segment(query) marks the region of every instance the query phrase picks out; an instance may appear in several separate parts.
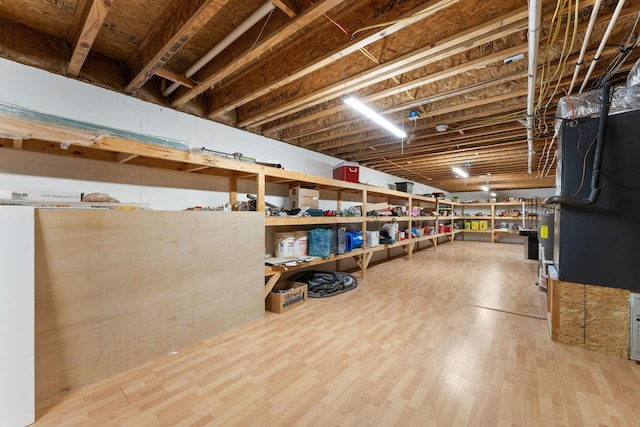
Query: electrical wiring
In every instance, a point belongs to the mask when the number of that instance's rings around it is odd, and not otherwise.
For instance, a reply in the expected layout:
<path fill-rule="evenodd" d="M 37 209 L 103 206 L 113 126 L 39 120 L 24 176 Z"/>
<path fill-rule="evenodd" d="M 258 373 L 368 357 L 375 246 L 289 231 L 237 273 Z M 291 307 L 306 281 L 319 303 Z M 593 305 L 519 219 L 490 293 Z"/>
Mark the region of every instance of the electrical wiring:
<path fill-rule="evenodd" d="M 634 35 L 639 22 L 640 22 L 640 12 L 639 12 L 632 27 L 628 32 L 629 33 L 626 39 L 619 47 L 619 51 L 606 68 L 604 72 L 592 83 L 592 89 L 599 89 L 606 81 L 610 81 L 631 54 L 632 52 L 637 46 L 640 40 L 640 33 L 636 36 Z M 631 42 L 635 36 L 635 41 Z"/>
<path fill-rule="evenodd" d="M 249 52 L 253 50 L 260 39 L 263 33 L 265 28 L 271 17 L 275 9 L 272 9 L 266 19 L 256 39 L 253 44 L 249 50 Z"/>
<path fill-rule="evenodd" d="M 549 39 L 544 54 L 545 62 L 543 70 L 544 75 L 541 79 L 541 86 L 538 104 L 536 109 L 541 109 L 554 76 L 552 73 L 552 68 L 551 55 L 552 49 L 560 33 L 562 19 L 557 16 L 553 16 L 558 19 L 552 22 L 554 33 L 553 37 Z M 566 45 L 568 26 L 566 26 L 560 59 L 561 61 Z M 559 11 L 563 11 L 567 3 L 565 0 L 563 3 L 559 3 L 560 9 Z M 555 70 L 557 74 L 558 67 Z"/>
<path fill-rule="evenodd" d="M 583 166 L 581 179 L 580 184 L 578 188 L 575 193 L 570 196 L 572 198 L 576 197 L 580 192 L 581 191 L 585 181 L 586 171 L 586 166 L 589 153 L 594 145 L 597 139 L 598 138 L 594 138 L 584 155 L 583 162 Z"/>
<path fill-rule="evenodd" d="M 551 60 L 550 56 L 551 48 L 554 45 L 560 30 L 560 26 L 558 23 L 558 17 L 559 13 L 564 7 L 566 1 L 562 2 L 558 1 L 552 17 L 549 32 L 550 35 L 547 39 L 547 43 L 542 55 L 542 64 L 540 74 L 540 89 L 536 108 L 539 108 L 542 104 L 542 100 L 544 97 L 546 77 L 545 76 L 549 73 L 548 69 L 550 69 L 551 64 Z"/>
<path fill-rule="evenodd" d="M 423 178 L 428 181 L 432 181 L 430 180 L 432 179 L 418 172 L 412 170 L 387 159 L 386 157 L 382 157 L 382 160 L 408 172 L 415 174 Z"/>
<path fill-rule="evenodd" d="M 574 109 L 573 104 L 567 91 L 564 87 L 563 90 L 567 99 L 567 101 L 569 105 L 571 110 L 571 114 L 572 122 L 575 122 L 575 113 Z"/>
<path fill-rule="evenodd" d="M 483 120 L 479 120 L 471 123 L 469 123 L 464 126 L 457 128 L 462 130 L 468 127 L 483 125 L 499 124 L 514 120 L 526 113 L 524 109 L 516 112 L 500 116 L 496 116 L 490 119 Z"/>
<path fill-rule="evenodd" d="M 549 156 L 553 147 L 555 144 L 556 139 L 556 135 L 554 135 L 551 139 L 550 143 L 549 144 L 547 148 L 545 143 L 546 153 L 546 157 L 545 154 L 545 150 L 543 150 L 543 154 L 541 157 L 541 161 L 543 156 L 545 157 L 545 161 L 543 166 L 542 167 L 542 172 L 539 177 L 548 176 L 548 171 L 545 175 L 545 170 L 547 169 L 547 165 L 549 161 Z M 549 166 L 549 172 L 553 164 L 553 160 Z M 555 151 L 554 153 L 554 160 L 555 158 Z"/>
<path fill-rule="evenodd" d="M 387 27 L 394 24 L 414 19 L 423 15 L 427 15 L 446 8 L 458 2 L 460 0 L 450 0 L 444 4 L 436 5 L 430 7 L 416 14 L 409 17 L 402 18 L 373 25 L 364 27 L 358 29 L 352 33 L 351 37 L 352 41 L 358 33 L 372 29 Z"/>
<path fill-rule="evenodd" d="M 349 34 L 348 30 L 338 22 L 326 13 L 323 16 L 330 22 L 332 23 L 346 35 L 349 39 L 353 40 L 355 33 Z M 358 49 L 364 56 L 377 65 L 380 65 L 381 63 L 366 47 L 362 47 Z M 399 79 L 395 76 L 390 77 L 396 84 L 400 85 L 401 83 Z M 407 91 L 405 91 L 410 100 L 416 99 Z M 309 3 L 313 5 L 315 4 L 313 0 L 309 0 Z"/>
<path fill-rule="evenodd" d="M 542 155 L 539 160 L 537 168 L 537 173 L 536 178 L 540 177 L 541 176 L 541 172 L 542 160 L 544 158 L 544 154 L 547 149 L 548 140 L 545 137 L 545 144 L 543 148 Z"/>
<path fill-rule="evenodd" d="M 579 1 L 576 1 L 574 8 L 572 5 L 572 0 L 562 3 L 567 6 L 567 22 L 565 28 L 561 52 L 554 72 L 545 79 L 540 80 L 542 81 L 539 99 L 537 110 L 548 109 L 553 101 L 559 88 L 567 66 L 567 62 L 573 49 L 578 31 L 579 7 Z M 547 69 L 550 73 L 551 64 L 549 54 L 546 52 L 547 64 Z M 560 27 L 561 21 L 556 28 L 556 34 Z M 547 44 L 547 49 L 550 50 L 552 45 Z M 549 94 L 552 85 L 555 80 L 555 85 Z M 570 27 L 573 27 L 573 31 L 570 33 Z M 546 104 L 543 100 L 548 97 Z M 572 16 L 570 10 L 574 9 Z M 553 41 L 555 44 L 555 36 Z M 569 36 L 571 39 L 569 43 Z"/>
<path fill-rule="evenodd" d="M 550 161 L 549 168 L 544 175 L 545 178 L 548 177 L 553 165 L 557 162 L 557 153 L 558 155 L 557 149 L 554 153 L 553 159 L 551 163 Z"/>
<path fill-rule="evenodd" d="M 551 80 L 556 79 L 556 84 L 551 94 L 548 98 L 545 108 L 548 108 L 554 99 L 559 87 L 563 76 L 564 76 L 567 62 L 572 52 L 578 30 L 579 6 L 579 2 L 576 0 L 573 24 L 573 32 L 571 37 L 571 41 L 565 53 L 566 43 L 570 25 L 570 14 L 566 15 L 568 20 L 566 26 L 565 39 L 563 45 L 562 51 L 558 65 L 556 68 L 556 72 L 551 76 Z M 569 9 L 571 6 L 571 2 L 569 2 Z"/>
<path fill-rule="evenodd" d="M 553 165 L 553 161 L 552 161 L 548 171 L 546 173 L 550 153 L 555 143 L 558 134 L 554 134 L 549 144 L 547 144 L 548 140 L 545 140 L 545 145 L 542 152 L 538 165 L 538 177 L 548 176 L 552 165 Z M 565 94 L 571 110 L 572 116 L 572 122 L 575 122 L 575 113 L 573 105 L 568 93 L 566 89 L 562 88 Z M 543 157 L 545 160 L 542 166 L 542 161 Z M 543 120 L 545 124 L 546 126 L 546 120 Z M 554 158 L 555 160 L 555 153 Z"/>

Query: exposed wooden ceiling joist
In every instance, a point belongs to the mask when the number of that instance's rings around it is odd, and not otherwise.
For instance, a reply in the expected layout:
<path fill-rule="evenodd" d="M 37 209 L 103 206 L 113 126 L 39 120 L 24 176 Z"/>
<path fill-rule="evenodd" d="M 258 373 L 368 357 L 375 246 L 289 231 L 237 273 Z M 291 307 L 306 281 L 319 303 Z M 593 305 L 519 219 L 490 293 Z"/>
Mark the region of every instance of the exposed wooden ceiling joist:
<path fill-rule="evenodd" d="M 572 45 L 576 3 L 543 0 L 540 57 L 539 89 L 546 91 L 536 102 L 536 129 L 534 143 L 534 174 L 527 174 L 526 129 L 518 122 L 525 117 L 527 61 L 526 42 L 527 0 L 432 0 L 428 1 L 344 0 L 276 0 L 269 13 L 240 34 L 235 31 L 250 14 L 267 6 L 264 0 L 73 0 L 67 1 L 15 0 L 0 3 L 0 57 L 71 76 L 149 101 L 335 157 L 449 191 L 458 191 L 482 184 L 490 172 L 492 186 L 528 188 L 553 184 L 554 170 L 553 114 L 557 103 L 572 74 L 595 0 L 581 0 L 577 6 L 577 32 Z M 612 58 L 629 53 L 625 61 L 610 76 L 616 83 L 624 83 L 628 71 L 640 55 L 628 41 L 636 39 L 640 30 L 632 28 L 640 9 L 640 0 L 627 0 L 588 86 L 604 73 Z M 409 132 L 409 141 L 395 139 L 342 104 L 344 93 L 354 94 Z M 147 160 L 127 154 L 126 147 L 95 147 L 68 152 L 45 144 L 36 148 L 69 156 L 85 156 L 147 166 Z M 604 0 L 601 5 L 584 65 L 588 67 L 618 1 Z M 192 77 L 185 77 L 186 71 L 233 32 L 240 36 Z M 472 161 L 472 177 L 457 181 L 450 170 L 451 162 Z M 65 138 L 65 130 L 52 127 L 47 135 L 39 126 L 36 133 L 47 138 Z M 169 100 L 161 94 L 167 83 L 181 86 Z M 216 142 L 220 151 L 236 152 L 233 141 Z M 9 136 L 9 145 L 20 144 L 25 134 Z M 523 60 L 505 64 L 505 59 L 523 53 Z M 420 112 L 417 121 L 407 120 L 410 109 Z M 447 131 L 436 132 L 437 124 L 447 125 Z M 355 31 L 373 24 L 384 24 L 378 27 Z M 107 157 L 98 150 L 113 149 Z M 210 168 L 191 172 L 210 174 Z M 24 139 L 23 146 L 37 147 Z"/>
<path fill-rule="evenodd" d="M 72 42 L 72 53 L 67 70 L 67 74 L 71 76 L 78 76 L 87 56 L 91 49 L 97 35 L 100 30 L 112 4 L 112 0 L 90 0 L 90 5 L 85 7 L 86 15 L 80 21 L 83 23 L 77 36 Z"/>
<path fill-rule="evenodd" d="M 129 93 L 133 93 L 141 87 L 180 50 L 182 46 L 186 43 L 199 31 L 204 27 L 207 22 L 229 3 L 229 0 L 173 0 L 170 5 L 166 8 L 157 23 L 128 59 L 127 65 L 131 78 L 125 90 Z"/>

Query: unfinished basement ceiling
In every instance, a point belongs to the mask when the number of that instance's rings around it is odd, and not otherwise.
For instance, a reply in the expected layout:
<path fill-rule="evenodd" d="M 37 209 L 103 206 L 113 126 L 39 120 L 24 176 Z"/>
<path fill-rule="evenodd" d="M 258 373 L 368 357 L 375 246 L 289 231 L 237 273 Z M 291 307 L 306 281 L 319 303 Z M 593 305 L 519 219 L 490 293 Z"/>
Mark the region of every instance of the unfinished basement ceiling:
<path fill-rule="evenodd" d="M 606 69 L 612 82 L 621 84 L 640 54 L 631 48 L 639 36 L 637 24 L 640 0 L 615 1 L 542 1 L 531 169 L 528 174 L 528 149 L 526 122 L 528 78 L 528 2 L 524 0 L 374 0 L 276 0 L 272 2 L 261 0 L 13 0 L 0 2 L 0 56 L 289 143 L 417 182 L 451 191 L 476 191 L 485 183 L 493 190 L 554 186 L 553 118 L 557 101 L 570 84 L 594 5 L 599 3 L 595 25 L 586 46 L 585 61 L 572 94 L 577 93 L 619 2 L 621 11 L 585 89 L 597 88 Z M 407 132 L 408 139 L 397 138 L 347 107 L 342 100 L 346 94 L 356 96 Z M 451 170 L 454 165 L 469 171 L 468 179 L 457 178 Z M 200 60 L 215 47 L 216 57 Z M 230 141 L 227 152 L 236 151 Z M 192 69 L 199 60 L 203 68 Z M 618 62 L 621 52 L 629 55 Z M 615 59 L 616 68 L 607 70 Z"/>

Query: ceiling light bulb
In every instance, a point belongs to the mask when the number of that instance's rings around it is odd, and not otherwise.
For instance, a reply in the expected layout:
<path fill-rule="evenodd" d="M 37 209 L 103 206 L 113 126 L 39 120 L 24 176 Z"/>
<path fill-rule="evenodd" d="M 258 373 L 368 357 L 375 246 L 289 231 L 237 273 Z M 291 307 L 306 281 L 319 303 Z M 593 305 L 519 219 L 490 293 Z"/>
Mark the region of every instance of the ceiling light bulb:
<path fill-rule="evenodd" d="M 407 134 L 398 128 L 386 119 L 379 114 L 368 107 L 353 97 L 348 97 L 343 100 L 348 105 L 386 129 L 393 133 L 395 135 L 401 138 L 406 138 Z"/>
<path fill-rule="evenodd" d="M 459 176 L 463 178 L 468 178 L 468 173 L 458 167 L 452 167 L 452 171 Z"/>
<path fill-rule="evenodd" d="M 491 197 L 495 197 L 498 195 L 494 192 L 491 192 L 490 195 Z"/>
<path fill-rule="evenodd" d="M 479 188 L 483 191 L 488 192 L 489 190 L 490 189 L 486 186 L 482 186 Z"/>

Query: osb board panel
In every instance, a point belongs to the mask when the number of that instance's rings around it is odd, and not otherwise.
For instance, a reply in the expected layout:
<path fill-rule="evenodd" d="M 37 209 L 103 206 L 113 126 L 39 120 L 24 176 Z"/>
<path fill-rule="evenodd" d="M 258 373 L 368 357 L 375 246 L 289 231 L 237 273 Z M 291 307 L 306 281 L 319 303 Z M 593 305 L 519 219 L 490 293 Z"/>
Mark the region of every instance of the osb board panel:
<path fill-rule="evenodd" d="M 36 400 L 40 402 L 71 388 L 96 381 L 183 348 L 190 344 L 264 316 L 263 273 L 264 214 L 258 213 L 55 210 L 38 210 L 36 215 L 35 244 L 35 270 Z"/>
<path fill-rule="evenodd" d="M 584 309 L 584 297 L 585 285 L 578 284 L 567 282 L 558 282 L 559 302 L 559 312 L 558 341 L 562 343 L 579 346 L 583 346 L 585 339 L 584 320 L 585 316 Z"/>
<path fill-rule="evenodd" d="M 584 348 L 606 354 L 626 358 L 628 353 L 628 305 L 629 291 L 615 288 L 587 285 L 568 282 L 556 282 L 554 291 L 559 292 L 558 325 L 552 332 L 552 337 L 559 342 Z"/>
<path fill-rule="evenodd" d="M 629 321 L 628 300 L 631 293 L 627 290 L 588 285 L 586 285 L 586 316 L 585 320 L 586 326 L 586 341 L 590 349 L 606 354 L 626 358 L 628 354 L 628 331 Z"/>

